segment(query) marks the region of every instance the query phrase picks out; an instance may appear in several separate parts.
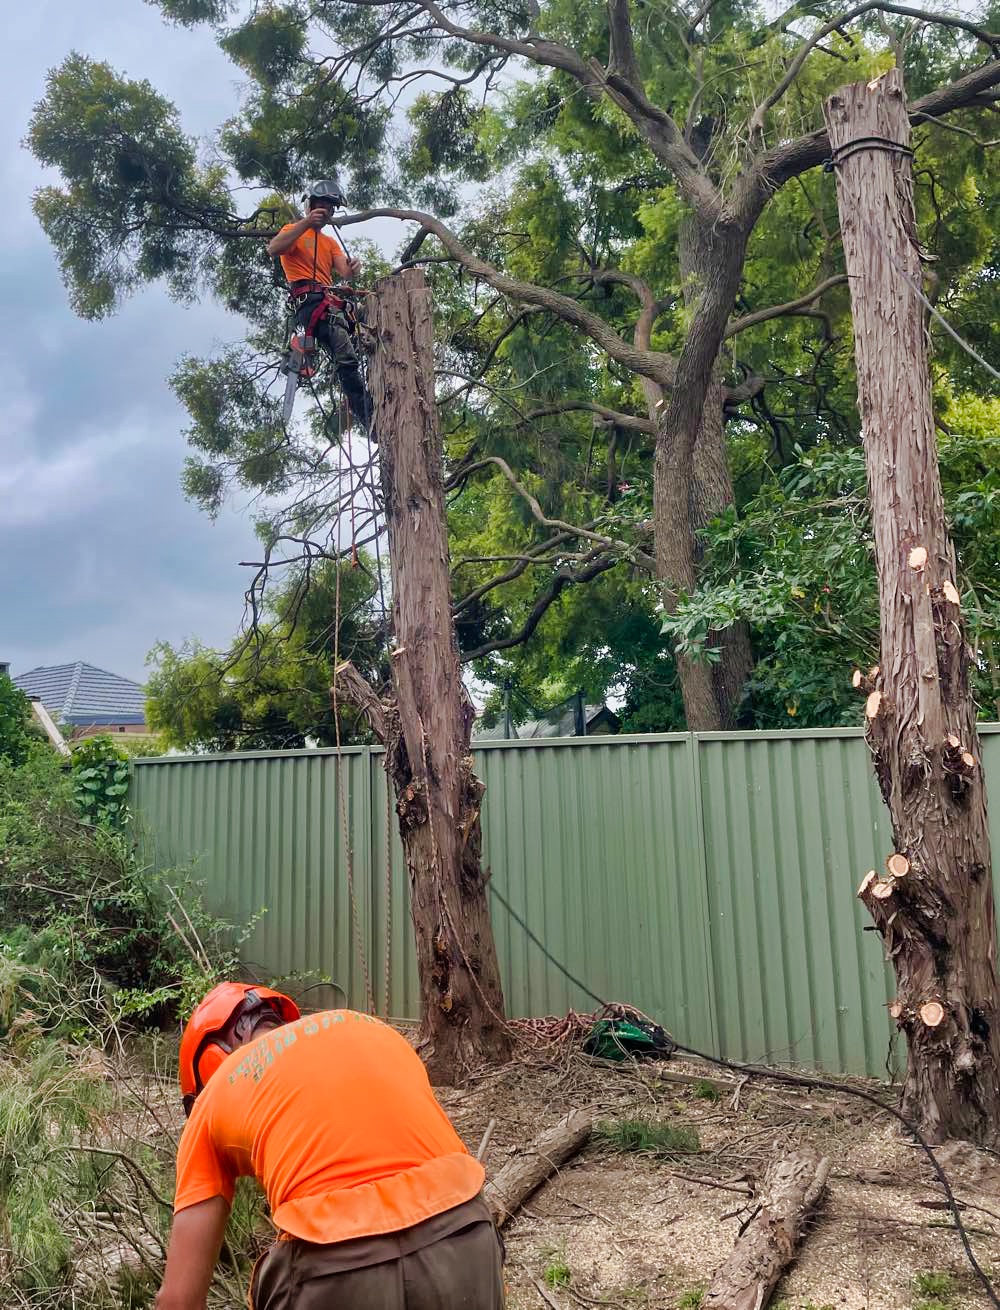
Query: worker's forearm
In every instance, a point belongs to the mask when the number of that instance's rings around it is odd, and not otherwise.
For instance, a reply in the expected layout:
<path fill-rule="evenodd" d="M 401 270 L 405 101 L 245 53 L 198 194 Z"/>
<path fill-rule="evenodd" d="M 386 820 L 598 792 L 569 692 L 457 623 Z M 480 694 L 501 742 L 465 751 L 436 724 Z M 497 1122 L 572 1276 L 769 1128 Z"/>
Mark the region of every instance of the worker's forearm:
<path fill-rule="evenodd" d="M 310 227 L 309 220 L 304 218 L 295 223 L 287 230 L 278 234 L 269 243 L 267 248 L 269 255 L 274 256 L 287 252 Z"/>

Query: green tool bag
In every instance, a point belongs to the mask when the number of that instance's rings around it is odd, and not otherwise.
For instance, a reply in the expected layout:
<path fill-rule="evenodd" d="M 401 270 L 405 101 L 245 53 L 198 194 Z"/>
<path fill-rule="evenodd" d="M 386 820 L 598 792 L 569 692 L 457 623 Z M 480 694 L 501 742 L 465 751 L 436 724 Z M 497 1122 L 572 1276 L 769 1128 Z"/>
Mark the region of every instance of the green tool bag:
<path fill-rule="evenodd" d="M 642 1016 L 624 1009 L 619 1015 L 601 1018 L 594 1025 L 584 1042 L 583 1049 L 586 1054 L 596 1058 L 612 1061 L 622 1061 L 628 1058 L 665 1060 L 670 1058 L 676 1049 L 676 1044 L 663 1028 Z"/>

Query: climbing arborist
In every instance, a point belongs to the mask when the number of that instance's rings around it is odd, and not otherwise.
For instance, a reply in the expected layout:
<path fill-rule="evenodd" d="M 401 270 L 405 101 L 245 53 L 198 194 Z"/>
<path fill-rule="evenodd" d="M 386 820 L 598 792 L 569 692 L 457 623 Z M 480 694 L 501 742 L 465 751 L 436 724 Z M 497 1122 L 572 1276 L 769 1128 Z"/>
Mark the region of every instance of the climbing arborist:
<path fill-rule="evenodd" d="M 343 1009 L 302 1017 L 291 998 L 262 986 L 222 983 L 197 1006 L 181 1038 L 179 1078 L 188 1119 L 179 1144 L 173 1224 L 157 1310 L 204 1310 L 238 1175 L 254 1175 L 265 1191 L 278 1238 L 256 1265 L 250 1287 L 251 1310 L 327 1310 L 334 1306 L 378 1307 L 382 1310 L 502 1310 L 503 1292 L 499 1238 L 481 1192 L 485 1171 L 466 1149 L 435 1098 L 419 1056 L 398 1032 L 369 1016 Z"/>
<path fill-rule="evenodd" d="M 307 215 L 303 219 L 284 225 L 267 246 L 269 255 L 280 259 L 294 305 L 296 325 L 305 329 L 305 335 L 327 350 L 333 361 L 353 419 L 367 429 L 371 415 L 371 399 L 361 374 L 358 355 L 347 314 L 347 299 L 334 288 L 335 275 L 346 281 L 352 281 L 360 271 L 360 262 L 350 258 L 337 240 L 321 230 L 332 222 L 334 211 L 345 203 L 339 180 L 335 178 L 316 181 L 309 190 Z"/>

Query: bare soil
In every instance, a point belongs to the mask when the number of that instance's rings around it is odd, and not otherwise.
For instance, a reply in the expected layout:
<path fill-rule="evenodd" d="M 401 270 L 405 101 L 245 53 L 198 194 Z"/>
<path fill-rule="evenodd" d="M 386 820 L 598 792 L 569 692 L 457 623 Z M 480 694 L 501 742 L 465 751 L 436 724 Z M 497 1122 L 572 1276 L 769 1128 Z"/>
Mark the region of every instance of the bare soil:
<path fill-rule="evenodd" d="M 470 1149 L 476 1151 L 491 1119 L 497 1120 L 483 1162 L 493 1175 L 512 1154 L 571 1109 L 591 1107 L 602 1120 L 639 1117 L 694 1127 L 700 1140 L 699 1153 L 665 1157 L 619 1152 L 598 1139 L 536 1194 L 505 1231 L 510 1310 L 588 1310 L 592 1306 L 694 1310 L 715 1269 L 722 1263 L 753 1207 L 752 1193 L 775 1155 L 809 1143 L 833 1160 L 828 1196 L 771 1304 L 790 1310 L 959 1310 L 990 1304 L 974 1277 L 926 1156 L 902 1134 L 893 1120 L 854 1098 L 825 1091 L 812 1093 L 756 1080 L 744 1082 L 692 1061 L 604 1066 L 565 1051 L 534 1052 L 509 1065 L 473 1078 L 461 1089 L 439 1089 L 439 1097 Z M 940 1153 L 981 1264 L 1000 1273 L 1000 1159 L 954 1143 Z"/>

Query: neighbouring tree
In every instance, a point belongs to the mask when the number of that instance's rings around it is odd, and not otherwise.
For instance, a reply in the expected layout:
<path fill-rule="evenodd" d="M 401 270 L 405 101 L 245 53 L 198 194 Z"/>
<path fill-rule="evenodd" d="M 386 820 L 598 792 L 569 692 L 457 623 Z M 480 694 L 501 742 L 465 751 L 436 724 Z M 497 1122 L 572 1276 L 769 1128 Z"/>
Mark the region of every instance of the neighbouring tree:
<path fill-rule="evenodd" d="M 147 84 L 123 82 L 105 67 L 75 57 L 55 73 L 31 124 L 31 148 L 63 173 L 65 188 L 40 192 L 37 212 L 58 246 L 76 304 L 85 313 L 108 312 L 119 292 L 162 276 L 181 294 L 199 279 L 253 321 L 249 346 L 183 378 L 200 456 L 187 487 L 207 504 L 216 503 L 228 478 L 285 496 L 304 479 L 318 498 L 322 426 L 281 433 L 267 388 L 282 331 L 259 249 L 309 174 L 346 163 L 358 203 L 386 202 L 353 216 L 359 222 L 380 212 L 418 224 L 407 258 L 445 260 L 491 291 L 442 365 L 482 422 L 471 427 L 466 479 L 503 476 L 510 494 L 521 496 L 547 431 L 597 452 L 613 476 L 623 455 L 654 463 L 651 517 L 589 526 L 590 503 L 572 520 L 535 495 L 536 527 L 567 534 L 533 570 L 540 602 L 624 562 L 652 568 L 668 614 L 696 586 L 703 566 L 700 529 L 734 500 L 723 419 L 740 409 L 767 424 L 767 388 L 795 389 L 798 369 L 758 368 L 781 358 L 773 326 L 791 323 L 803 351 L 814 355 L 808 383 L 827 395 L 829 358 L 820 306 L 843 294 L 836 237 L 815 198 L 821 179 L 803 177 L 829 154 L 819 104 L 845 65 L 868 77 L 899 48 L 918 96 L 911 115 L 940 135 L 944 116 L 963 111 L 955 127 L 967 134 L 997 105 L 996 38 L 972 20 L 873 2 L 834 15 L 803 36 L 796 7 L 769 23 L 753 5 L 670 6 L 662 23 L 638 22 L 627 0 L 579 5 L 556 0 L 515 11 L 490 3 L 438 5 L 431 0 L 375 6 L 344 0 L 267 6 L 226 28 L 230 6 L 159 1 L 173 19 L 218 23 L 220 42 L 250 78 L 243 109 L 222 131 L 212 163 L 201 164 L 168 105 Z M 751 663 L 745 628 L 737 622 L 712 642 L 715 661 L 676 654 L 688 725 L 703 729 L 733 722 Z M 494 433 L 509 398 L 484 391 L 489 379 L 454 374 L 471 337 L 496 326 L 480 357 L 508 347 L 529 432 Z M 400 86 L 420 83 L 410 140 L 384 148 Z M 246 184 L 278 192 L 242 218 L 227 192 L 226 165 Z M 482 196 L 458 232 L 444 222 L 472 183 Z M 503 221 L 532 190 L 538 199 L 524 228 Z M 496 200 L 489 181 L 498 174 L 511 183 L 511 206 Z M 519 69 L 519 82 L 501 98 L 496 79 Z M 590 443 L 573 416 L 598 420 Z M 827 401 L 819 401 L 813 429 L 826 424 Z M 782 248 L 765 277 L 762 254 Z M 569 383 L 553 399 L 548 378 Z"/>
<path fill-rule="evenodd" d="M 30 744 L 38 735 L 32 731 L 30 701 L 8 675 L 0 673 L 0 757 L 16 766 L 22 764 L 28 755 Z"/>
<path fill-rule="evenodd" d="M 384 668 L 385 646 L 376 563 L 363 553 L 355 565 L 315 559 L 306 570 L 293 560 L 291 579 L 266 589 L 246 631 L 236 638 L 229 651 L 216 651 L 191 642 L 178 649 L 163 641 L 149 653 L 152 670 L 146 684 L 148 722 L 167 746 L 197 751 L 301 748 L 309 738 L 321 746 L 333 746 L 338 739 L 329 692 L 337 643 L 341 658 L 350 658 L 365 675 L 377 680 Z M 341 707 L 340 742 L 346 744 L 368 739 L 363 725 L 350 707 Z M 340 614 L 339 639 L 335 629 L 335 612 Z"/>
<path fill-rule="evenodd" d="M 856 681 L 867 693 L 868 738 L 882 794 L 890 813 L 895 847 L 882 878 L 870 872 L 858 890 L 885 944 L 897 978 L 897 996 L 890 1009 L 909 1046 L 903 1106 L 933 1142 L 956 1137 L 996 1146 L 1000 1132 L 1000 1000 L 986 796 L 969 674 L 973 654 L 963 618 L 955 553 L 946 524 L 933 416 L 920 250 L 915 235 L 910 134 L 902 73 L 894 68 L 878 79 L 843 87 L 826 102 L 855 330 L 855 351 L 880 605 L 880 657 L 878 667 Z"/>
<path fill-rule="evenodd" d="M 430 296 L 423 271 L 412 269 L 378 283 L 373 314 L 376 342 L 371 375 L 392 575 L 392 695 L 384 698 L 349 663 L 334 671 L 333 694 L 348 697 L 367 713 L 371 726 L 386 746 L 386 769 L 395 791 L 400 834 L 408 869 L 421 998 L 421 1028 L 417 1046 L 432 1078 L 449 1081 L 475 1061 L 507 1059 L 511 1047 L 488 903 L 480 821 L 484 787 L 474 773 L 470 747 L 474 710 L 462 682 L 450 602 L 450 580 L 441 445 L 434 391 L 433 325 Z"/>
<path fill-rule="evenodd" d="M 853 726 L 861 717 L 857 694 L 844 672 L 853 665 L 866 669 L 878 662 L 880 612 L 864 458 L 861 447 L 825 445 L 802 452 L 740 508 L 720 516 L 707 528 L 703 582 L 668 621 L 673 640 L 701 651 L 715 632 L 739 618 L 750 626 L 758 654 L 749 683 L 755 728 Z M 971 396 L 953 400 L 941 395 L 941 410 L 949 431 L 939 437 L 939 460 L 946 512 L 956 550 L 959 588 L 974 656 L 969 671 L 981 718 L 1000 720 L 1000 594 L 996 587 L 996 562 L 1000 557 L 1000 403 Z"/>

